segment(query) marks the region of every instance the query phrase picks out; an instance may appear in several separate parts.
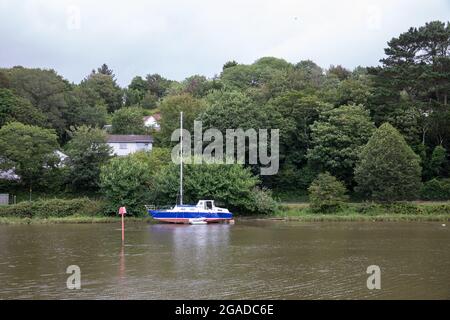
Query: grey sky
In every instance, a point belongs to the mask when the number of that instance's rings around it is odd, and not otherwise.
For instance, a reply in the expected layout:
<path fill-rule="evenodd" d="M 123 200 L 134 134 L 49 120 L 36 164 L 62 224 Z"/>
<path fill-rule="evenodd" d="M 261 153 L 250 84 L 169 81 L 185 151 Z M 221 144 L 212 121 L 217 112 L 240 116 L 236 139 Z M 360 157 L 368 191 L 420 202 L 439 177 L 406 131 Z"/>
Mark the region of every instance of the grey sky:
<path fill-rule="evenodd" d="M 0 0 L 0 67 L 19 65 L 30 67 L 53 68 L 70 81 L 78 82 L 93 69 L 105 62 L 113 69 L 120 84 L 125 87 L 133 76 L 157 73 L 169 78 L 179 80 L 194 74 L 201 74 L 210 77 L 220 72 L 223 63 L 233 59 L 241 63 L 250 63 L 262 56 L 276 56 L 292 62 L 309 59 L 324 67 L 334 64 L 341 64 L 349 68 L 359 65 L 375 65 L 382 56 L 387 41 L 412 26 L 422 26 L 426 21 L 437 20 L 446 21 L 450 19 L 450 0 L 347 0 L 333 1 L 311 0 L 278 0 L 274 1 L 254 0 L 226 0 L 221 1 L 209 0 L 122 1 L 48 0 Z"/>

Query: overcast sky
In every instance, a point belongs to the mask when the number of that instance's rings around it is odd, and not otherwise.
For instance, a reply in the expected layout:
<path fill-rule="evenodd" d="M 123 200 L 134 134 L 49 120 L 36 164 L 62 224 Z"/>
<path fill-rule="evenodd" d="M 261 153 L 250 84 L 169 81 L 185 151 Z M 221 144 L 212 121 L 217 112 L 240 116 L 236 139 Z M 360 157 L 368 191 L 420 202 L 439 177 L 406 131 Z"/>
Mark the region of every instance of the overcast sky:
<path fill-rule="evenodd" d="M 113 69 L 120 85 L 126 86 L 135 75 L 158 73 L 171 79 L 181 80 L 190 75 L 199 74 L 211 77 L 220 72 L 223 64 L 230 59 L 243 63 L 250 63 L 262 56 L 273 56 L 283 58 L 291 62 L 310 59 L 324 68 L 337 63 L 349 68 L 361 65 L 375 65 L 382 56 L 388 40 L 413 26 L 422 26 L 426 21 L 437 20 L 446 21 L 450 19 L 450 0 L 345 0 L 333 1 L 311 0 L 278 0 L 274 1 L 254 0 L 166 0 L 162 1 L 64 0 L 0 0 L 0 67 L 10 67 L 16 65 L 31 67 L 52 68 L 69 80 L 78 83 L 94 68 L 105 62 Z"/>

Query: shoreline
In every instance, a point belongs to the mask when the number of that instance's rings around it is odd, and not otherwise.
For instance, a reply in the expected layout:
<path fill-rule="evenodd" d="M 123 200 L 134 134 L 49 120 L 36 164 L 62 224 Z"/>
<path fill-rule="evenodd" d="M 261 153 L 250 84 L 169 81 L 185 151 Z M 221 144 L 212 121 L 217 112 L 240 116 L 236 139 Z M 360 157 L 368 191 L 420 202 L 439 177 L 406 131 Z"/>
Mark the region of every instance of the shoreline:
<path fill-rule="evenodd" d="M 252 215 L 241 215 L 235 214 L 236 221 L 281 221 L 314 222 L 365 222 L 390 221 L 394 222 L 409 221 L 439 221 L 443 222 L 450 221 L 450 201 L 432 202 L 431 201 L 425 202 L 411 201 L 409 202 L 400 202 L 388 204 L 383 204 L 370 202 L 352 203 L 347 203 L 332 213 L 314 212 L 306 202 L 288 203 L 281 203 L 278 209 L 272 214 L 264 215 L 260 214 Z M 9 214 L 0 215 L 0 225 L 35 224 L 67 224 L 120 223 L 121 219 L 118 215 L 114 216 L 108 216 L 97 210 L 93 210 L 88 214 L 83 214 L 75 213 L 62 216 L 52 216 L 47 212 L 43 212 L 32 217 Z M 146 215 L 144 216 L 128 216 L 125 218 L 127 223 L 159 223 Z"/>
<path fill-rule="evenodd" d="M 236 221 L 270 221 L 274 222 L 278 221 L 291 222 L 445 222 L 450 221 L 450 213 L 445 214 L 429 215 L 397 214 L 361 215 L 319 214 L 311 214 L 295 216 L 283 216 L 279 215 L 261 216 L 240 216 L 236 217 Z M 100 216 L 96 217 L 88 216 L 66 216 L 68 217 L 28 218 L 6 217 L 0 217 L 0 225 L 22 225 L 65 224 L 91 224 L 114 223 L 120 223 L 120 217 L 108 217 Z M 158 222 L 149 217 L 129 217 L 125 219 L 126 223 L 135 223 L 156 224 Z"/>

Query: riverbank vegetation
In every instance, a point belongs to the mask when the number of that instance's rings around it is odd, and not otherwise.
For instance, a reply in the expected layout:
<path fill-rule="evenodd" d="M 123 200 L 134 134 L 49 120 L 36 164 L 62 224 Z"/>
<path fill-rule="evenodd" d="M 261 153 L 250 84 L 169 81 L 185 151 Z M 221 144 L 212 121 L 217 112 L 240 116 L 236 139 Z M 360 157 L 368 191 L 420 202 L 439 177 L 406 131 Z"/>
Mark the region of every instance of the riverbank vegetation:
<path fill-rule="evenodd" d="M 448 98 L 450 91 L 450 22 L 433 21 L 417 28 L 412 28 L 389 41 L 380 65 L 375 67 L 359 67 L 349 70 L 339 65 L 322 68 L 309 59 L 293 63 L 273 57 L 263 57 L 250 64 L 242 64 L 232 61 L 225 63 L 219 74 L 211 79 L 196 74 L 181 81 L 169 80 L 158 74 L 135 77 L 125 89 L 117 84 L 113 71 L 105 64 L 90 73 L 79 84 L 71 83 L 53 70 L 24 68 L 20 66 L 0 69 L 0 191 L 18 196 L 17 201 L 57 197 L 61 199 L 23 203 L 0 209 L 0 216 L 45 217 L 55 210 L 55 216 L 70 217 L 75 205 L 92 214 L 104 213 L 113 216 L 119 206 L 126 206 L 130 215 L 141 216 L 145 214 L 144 204 L 173 204 L 177 199 L 178 172 L 169 157 L 174 143 L 170 138 L 174 129 L 178 128 L 180 111 L 184 111 L 186 128 L 192 132 L 194 120 L 202 120 L 203 130 L 214 127 L 224 133 L 226 129 L 280 129 L 279 172 L 271 176 L 261 176 L 255 166 L 248 163 L 228 165 L 186 165 L 185 176 L 186 201 L 194 202 L 201 198 L 212 198 L 239 214 L 283 214 L 345 216 L 386 214 L 389 207 L 396 216 L 433 216 L 430 207 L 420 205 L 408 208 L 417 213 L 398 213 L 392 203 L 410 200 L 450 200 L 450 109 Z M 106 140 L 105 124 L 112 124 L 111 132 L 121 134 L 151 134 L 154 139 L 153 150 L 122 157 L 113 156 Z M 277 201 L 287 197 L 297 201 L 296 195 L 311 201 L 311 207 L 306 210 L 280 210 Z M 160 131 L 143 127 L 143 116 L 157 112 L 161 114 Z M 370 210 L 363 206 L 348 204 L 349 200 L 378 202 Z M 446 207 L 434 207 L 438 216 Z M 59 151 L 65 152 L 67 158 L 58 155 Z M 102 202 L 103 210 L 95 206 Z"/>
<path fill-rule="evenodd" d="M 283 204 L 271 218 L 295 221 L 450 221 L 450 202 L 410 202 L 386 203 L 382 204 L 373 202 L 353 203 L 348 203 L 338 209 L 331 214 L 326 212 L 318 212 L 313 209 L 306 203 L 297 203 Z"/>
<path fill-rule="evenodd" d="M 269 214 L 263 212 L 258 214 L 248 215 L 237 215 L 236 219 L 261 219 L 295 221 L 450 221 L 450 201 L 437 202 L 421 201 L 419 202 L 407 202 L 385 203 L 365 202 L 340 204 L 338 208 L 333 207 L 333 211 L 319 211 L 308 203 L 281 203 Z M 0 224 L 19 224 L 98 223 L 120 223 L 120 217 L 109 212 L 107 202 L 102 200 L 91 200 L 86 198 L 63 200 L 59 199 L 41 200 L 30 202 L 24 202 L 14 205 L 0 206 Z M 136 223 L 148 223 L 155 222 L 143 214 L 142 216 L 127 216 L 126 221 Z"/>

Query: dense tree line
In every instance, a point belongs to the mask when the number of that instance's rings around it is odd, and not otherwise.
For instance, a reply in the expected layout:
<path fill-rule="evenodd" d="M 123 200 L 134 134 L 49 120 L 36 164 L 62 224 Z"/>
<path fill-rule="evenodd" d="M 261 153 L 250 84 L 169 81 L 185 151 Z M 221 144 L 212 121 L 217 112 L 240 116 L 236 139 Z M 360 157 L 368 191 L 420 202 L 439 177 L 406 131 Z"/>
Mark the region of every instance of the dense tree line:
<path fill-rule="evenodd" d="M 134 77 L 125 89 L 117 84 L 113 71 L 105 64 L 93 71 L 79 84 L 71 83 L 52 70 L 17 67 L 0 70 L 0 167 L 14 166 L 30 185 L 34 179 L 42 180 L 42 170 L 47 171 L 53 165 L 43 165 L 51 160 L 41 156 L 41 150 L 56 148 L 55 140 L 70 156 L 64 187 L 74 190 L 86 189 L 98 190 L 100 183 L 100 167 L 109 161 L 108 150 L 101 145 L 105 138 L 100 129 L 106 124 L 112 124 L 113 133 L 128 134 L 149 133 L 142 123 L 142 116 L 161 112 L 161 131 L 152 133 L 158 147 L 171 148 L 170 134 L 178 127 L 178 112 L 184 110 L 186 127 L 192 130 L 194 119 L 203 120 L 203 129 L 252 128 L 280 129 L 280 170 L 277 175 L 258 177 L 260 187 L 268 187 L 280 193 L 306 191 L 319 174 L 325 172 L 338 180 L 351 194 L 355 192 L 366 198 L 386 200 L 419 197 L 420 184 L 425 183 L 425 190 L 433 190 L 431 198 L 442 198 L 450 173 L 449 149 L 450 145 L 450 23 L 434 21 L 417 28 L 412 28 L 389 41 L 378 67 L 360 67 L 350 70 L 338 65 L 323 69 L 310 60 L 293 63 L 273 57 L 263 57 L 250 64 L 241 64 L 234 61 L 226 62 L 219 74 L 210 79 L 200 75 L 191 76 L 182 81 L 169 80 L 158 74 Z M 35 136 L 45 140 L 30 157 L 34 165 L 42 167 L 25 172 L 26 165 L 16 158 L 17 140 L 26 135 Z M 385 178 L 386 172 L 392 172 L 393 165 L 409 168 L 405 171 Z M 334 178 L 322 175 L 313 189 Z M 130 168 L 136 164 L 131 159 Z M 168 177 L 172 172 L 166 167 Z"/>

